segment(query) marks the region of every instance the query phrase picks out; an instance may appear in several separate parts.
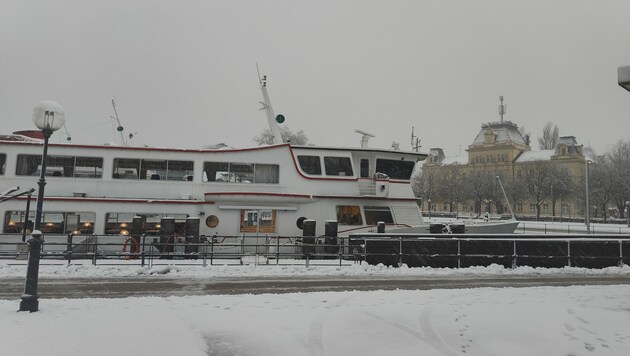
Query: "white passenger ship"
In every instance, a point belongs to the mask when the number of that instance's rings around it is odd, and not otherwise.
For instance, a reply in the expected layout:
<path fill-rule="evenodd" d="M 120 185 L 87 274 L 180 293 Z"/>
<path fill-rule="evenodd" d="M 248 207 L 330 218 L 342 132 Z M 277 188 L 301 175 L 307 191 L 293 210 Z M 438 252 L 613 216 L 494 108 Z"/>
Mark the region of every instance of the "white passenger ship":
<path fill-rule="evenodd" d="M 387 223 L 389 229 L 428 232 L 410 185 L 410 179 L 416 164 L 427 156 L 423 153 L 388 149 L 300 146 L 279 142 L 279 132 L 268 98 L 265 81 L 261 81 L 265 108 L 276 144 L 244 149 L 176 149 L 103 145 L 49 144 L 42 228 L 47 242 L 53 241 L 56 235 L 61 242 L 69 232 L 82 235 L 109 235 L 113 240 L 128 235 L 134 216 L 143 217 L 145 234 L 158 234 L 162 217 L 172 217 L 175 221 L 175 234 L 184 236 L 187 219 L 198 218 L 200 235 L 238 236 L 256 238 L 263 236 L 301 236 L 300 224 L 305 218 L 316 220 L 316 234 L 323 235 L 325 220 L 337 220 L 340 236 L 356 231 L 366 231 L 380 221 Z M 23 189 L 35 187 L 40 173 L 43 140 L 15 134 L 0 136 L 0 192 L 18 186 Z M 3 219 L 2 232 L 5 240 L 21 241 L 22 232 L 35 217 L 34 201 L 29 216 L 25 216 L 26 196 L 0 203 Z M 504 224 L 496 224 L 488 232 L 508 232 Z M 475 232 L 473 225 L 468 230 Z"/>

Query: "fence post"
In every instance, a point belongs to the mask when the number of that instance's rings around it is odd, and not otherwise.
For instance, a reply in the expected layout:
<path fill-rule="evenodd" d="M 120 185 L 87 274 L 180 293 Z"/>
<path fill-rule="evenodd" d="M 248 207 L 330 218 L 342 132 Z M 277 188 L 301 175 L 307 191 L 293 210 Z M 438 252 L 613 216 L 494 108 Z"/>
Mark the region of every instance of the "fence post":
<path fill-rule="evenodd" d="M 70 232 L 67 237 L 67 247 L 66 254 L 68 262 L 68 267 L 71 263 L 72 257 L 72 252 L 73 234 L 74 233 Z"/>
<path fill-rule="evenodd" d="M 210 261 L 210 265 L 213 265 L 214 246 L 214 243 L 217 242 L 217 233 L 214 233 L 211 240 L 211 244 Z"/>
<path fill-rule="evenodd" d="M 402 236 L 399 236 L 399 256 L 398 267 L 400 267 L 402 266 L 403 256 L 403 241 Z M 384 222 L 383 225 L 383 231 L 384 229 Z"/>
<path fill-rule="evenodd" d="M 517 257 L 516 244 L 516 240 L 513 240 L 513 254 L 512 265 L 512 269 L 516 268 L 517 266 Z"/>
<path fill-rule="evenodd" d="M 144 267 L 145 265 L 145 256 L 146 238 L 146 234 L 143 233 L 141 236 L 142 240 L 142 248 L 140 253 L 141 255 L 141 266 Z"/>
<path fill-rule="evenodd" d="M 277 236 L 276 239 L 276 262 L 277 266 L 279 264 L 280 252 L 279 253 L 280 245 L 280 236 Z"/>
<path fill-rule="evenodd" d="M 94 235 L 94 239 L 93 254 L 92 264 L 95 266 L 96 264 L 98 252 L 98 235 Z"/>

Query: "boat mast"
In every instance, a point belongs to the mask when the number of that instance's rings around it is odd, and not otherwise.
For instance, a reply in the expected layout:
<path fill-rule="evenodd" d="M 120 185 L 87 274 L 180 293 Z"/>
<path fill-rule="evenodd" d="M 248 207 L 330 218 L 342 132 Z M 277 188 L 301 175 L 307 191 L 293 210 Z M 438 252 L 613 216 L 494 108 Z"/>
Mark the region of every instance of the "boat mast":
<path fill-rule="evenodd" d="M 121 139 L 121 143 L 123 146 L 127 146 L 127 143 L 123 134 L 124 129 L 121 124 L 118 115 L 116 108 L 115 98 L 113 98 L 111 103 L 115 114 L 115 116 L 111 116 L 109 117 L 113 119 L 117 122 L 117 126 L 116 130 L 119 132 Z"/>
<path fill-rule="evenodd" d="M 263 97 L 263 101 L 259 102 L 264 106 L 259 110 L 265 110 L 270 130 L 273 137 L 273 144 L 280 144 L 284 143 L 281 134 L 276 117 L 273 111 L 267 90 L 266 86 L 267 84 L 267 76 L 260 77 L 260 72 L 258 71 L 259 80 L 260 86 L 262 93 Z M 257 66 L 257 71 L 258 69 L 258 64 Z"/>

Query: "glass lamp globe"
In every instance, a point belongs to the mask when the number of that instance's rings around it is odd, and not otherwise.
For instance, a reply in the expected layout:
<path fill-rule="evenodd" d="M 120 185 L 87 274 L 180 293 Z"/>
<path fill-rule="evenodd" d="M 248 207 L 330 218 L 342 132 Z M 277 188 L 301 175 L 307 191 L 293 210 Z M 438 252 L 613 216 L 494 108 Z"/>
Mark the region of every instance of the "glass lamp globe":
<path fill-rule="evenodd" d="M 32 118 L 34 123 L 40 130 L 52 132 L 61 128 L 65 122 L 65 112 L 62 106 L 55 102 L 46 100 L 35 105 Z"/>

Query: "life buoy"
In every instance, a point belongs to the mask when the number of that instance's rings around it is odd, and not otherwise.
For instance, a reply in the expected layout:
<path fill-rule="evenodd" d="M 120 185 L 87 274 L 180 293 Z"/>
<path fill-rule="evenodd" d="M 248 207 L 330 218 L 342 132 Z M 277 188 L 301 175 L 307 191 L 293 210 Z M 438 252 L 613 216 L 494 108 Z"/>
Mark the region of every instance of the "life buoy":
<path fill-rule="evenodd" d="M 127 237 L 123 245 L 122 252 L 125 253 L 127 252 L 128 245 L 129 247 L 129 252 L 130 254 L 125 254 L 125 259 L 137 259 L 138 256 L 133 254 L 137 254 L 140 253 L 140 245 L 138 241 L 134 238 L 132 237 Z"/>

